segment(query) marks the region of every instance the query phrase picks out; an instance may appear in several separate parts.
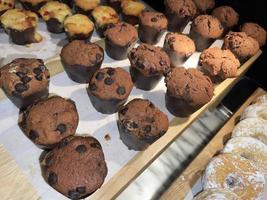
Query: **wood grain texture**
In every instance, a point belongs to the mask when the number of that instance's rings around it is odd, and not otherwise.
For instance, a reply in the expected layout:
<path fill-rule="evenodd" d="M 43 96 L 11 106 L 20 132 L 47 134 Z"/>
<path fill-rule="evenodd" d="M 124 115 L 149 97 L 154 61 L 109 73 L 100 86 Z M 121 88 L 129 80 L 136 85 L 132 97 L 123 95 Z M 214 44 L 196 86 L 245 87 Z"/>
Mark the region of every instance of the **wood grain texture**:
<path fill-rule="evenodd" d="M 14 160 L 11 157 L 7 152 L 1 144 L 0 146 L 0 199 L 3 200 L 39 200 L 41 199 L 35 190 Z"/>
<path fill-rule="evenodd" d="M 172 184 L 166 192 L 162 195 L 161 200 L 180 200 L 184 198 L 195 184 L 201 177 L 204 170 L 211 158 L 222 149 L 226 141 L 231 137 L 231 133 L 235 125 L 238 121 L 240 116 L 243 111 L 256 97 L 261 95 L 265 93 L 263 89 L 257 89 L 242 105 L 236 112 L 228 121 L 218 132 L 208 144 L 200 153 L 190 164 Z"/>

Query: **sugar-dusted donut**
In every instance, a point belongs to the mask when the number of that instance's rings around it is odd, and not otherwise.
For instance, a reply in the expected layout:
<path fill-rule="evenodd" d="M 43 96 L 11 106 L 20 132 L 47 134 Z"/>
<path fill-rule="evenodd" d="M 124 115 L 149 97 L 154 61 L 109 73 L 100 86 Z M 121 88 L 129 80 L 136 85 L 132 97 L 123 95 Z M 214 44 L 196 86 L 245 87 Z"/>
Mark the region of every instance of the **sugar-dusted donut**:
<path fill-rule="evenodd" d="M 266 120 L 259 118 L 248 118 L 239 122 L 235 127 L 232 132 L 232 137 L 238 137 L 247 136 L 255 138 L 259 140 L 260 140 L 267 145 L 267 120 Z"/>
<path fill-rule="evenodd" d="M 253 118 L 257 117 L 267 120 L 267 103 L 256 103 L 254 104 L 253 104 L 249 106 L 245 109 L 241 115 L 241 120 L 248 118 Z"/>
<path fill-rule="evenodd" d="M 231 153 L 233 154 L 242 156 L 242 157 L 247 159 L 253 163 L 258 170 L 267 175 L 267 145 L 262 142 L 261 141 L 251 137 L 235 137 L 231 139 L 230 139 L 225 146 L 222 152 L 225 153 Z"/>
<path fill-rule="evenodd" d="M 234 193 L 229 190 L 224 189 L 220 188 L 211 188 L 213 189 L 208 189 L 203 191 L 196 196 L 193 200 L 240 200 L 240 198 Z"/>
<path fill-rule="evenodd" d="M 205 171 L 203 178 L 203 186 L 204 190 L 212 188 L 217 188 L 228 189 L 236 194 L 243 200 L 262 200 L 263 198 L 265 180 L 263 174 L 257 170 L 255 166 L 248 160 L 240 156 L 232 154 L 224 153 L 225 154 L 220 154 L 212 159 L 208 165 Z"/>

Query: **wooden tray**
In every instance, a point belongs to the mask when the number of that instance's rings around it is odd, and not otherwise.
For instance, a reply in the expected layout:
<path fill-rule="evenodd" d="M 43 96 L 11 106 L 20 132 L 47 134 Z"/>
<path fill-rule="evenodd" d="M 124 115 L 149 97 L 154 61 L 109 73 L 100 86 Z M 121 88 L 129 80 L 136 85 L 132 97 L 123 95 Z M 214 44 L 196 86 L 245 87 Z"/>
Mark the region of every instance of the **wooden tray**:
<path fill-rule="evenodd" d="M 226 141 L 231 137 L 231 133 L 235 125 L 239 120 L 241 114 L 245 108 L 259 96 L 265 93 L 264 89 L 258 88 L 242 105 L 236 112 L 228 121 L 218 132 L 210 142 L 206 146 L 200 153 L 190 164 L 179 176 L 162 196 L 161 199 L 172 200 L 177 200 L 184 199 L 188 193 L 192 190 L 193 186 L 195 186 L 196 182 L 201 178 L 202 174 L 206 167 L 206 166 L 214 155 L 222 149 Z"/>

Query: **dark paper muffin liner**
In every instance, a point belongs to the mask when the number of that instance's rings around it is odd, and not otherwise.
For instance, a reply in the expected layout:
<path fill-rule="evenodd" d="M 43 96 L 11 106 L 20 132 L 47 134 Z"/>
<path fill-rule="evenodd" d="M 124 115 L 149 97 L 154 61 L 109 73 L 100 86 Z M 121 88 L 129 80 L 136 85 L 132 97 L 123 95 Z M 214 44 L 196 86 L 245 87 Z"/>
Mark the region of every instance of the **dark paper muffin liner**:
<path fill-rule="evenodd" d="M 138 34 L 140 41 L 145 43 L 152 44 L 152 45 L 158 43 L 162 36 L 166 30 L 166 29 L 159 30 L 155 28 L 148 26 L 139 24 L 138 30 Z"/>

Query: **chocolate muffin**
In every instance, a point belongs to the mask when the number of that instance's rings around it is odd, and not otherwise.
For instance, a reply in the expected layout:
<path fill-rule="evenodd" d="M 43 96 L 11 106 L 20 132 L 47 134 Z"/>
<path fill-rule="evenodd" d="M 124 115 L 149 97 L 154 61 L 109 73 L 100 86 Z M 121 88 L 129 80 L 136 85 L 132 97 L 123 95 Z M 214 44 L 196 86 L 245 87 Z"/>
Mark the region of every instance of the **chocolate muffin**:
<path fill-rule="evenodd" d="M 215 6 L 215 0 L 194 0 L 194 2 L 197 8 L 197 14 L 209 14 L 211 11 Z"/>
<path fill-rule="evenodd" d="M 223 33 L 223 28 L 219 20 L 216 18 L 210 15 L 200 15 L 194 19 L 191 26 L 190 33 L 190 37 L 194 40 L 196 47 L 197 51 L 202 51 L 210 46 L 216 39 L 220 38 Z"/>
<path fill-rule="evenodd" d="M 65 45 L 62 49 L 60 55 L 61 61 L 64 68 L 69 78 L 76 82 L 81 83 L 88 83 L 95 72 L 96 70 L 100 68 L 104 58 L 104 50 L 98 45 L 94 43 L 88 43 L 82 40 L 73 40 L 73 41 Z"/>
<path fill-rule="evenodd" d="M 126 102 L 129 95 L 133 87 L 133 82 L 132 84 L 131 78 L 128 72 L 123 69 L 118 67 L 114 68 L 106 67 L 108 68 L 104 68 L 97 70 L 97 71 L 92 78 L 87 89 L 88 94 L 92 104 L 97 111 L 106 114 L 111 114 L 117 112 L 122 105 Z"/>
<path fill-rule="evenodd" d="M 24 9 L 34 11 L 32 12 L 38 13 L 39 9 L 47 2 L 52 0 L 20 0 L 20 2 L 22 5 Z"/>
<path fill-rule="evenodd" d="M 135 27 L 132 25 L 127 23 L 121 22 L 123 23 L 118 23 L 109 27 L 104 33 L 105 37 L 105 41 L 106 53 L 112 58 L 117 60 L 121 60 L 127 58 L 127 55 L 129 51 L 133 48 L 137 41 L 138 37 L 137 31 Z"/>
<path fill-rule="evenodd" d="M 14 0 L 1 0 L 0 3 L 0 16 L 6 11 L 14 8 Z"/>
<path fill-rule="evenodd" d="M 69 40 L 70 41 L 77 39 L 80 40 L 85 40 L 90 41 L 92 35 L 94 30 L 94 23 L 85 15 L 80 14 L 76 14 L 66 18 L 64 22 L 64 28 L 66 33 Z"/>
<path fill-rule="evenodd" d="M 193 0 L 164 0 L 165 8 L 165 14 L 168 20 L 168 28 L 170 31 L 177 32 L 182 32 L 189 21 L 193 19 L 193 18 L 196 14 L 196 10 L 197 10 L 195 3 L 194 4 Z"/>
<path fill-rule="evenodd" d="M 186 59 L 192 55 L 196 50 L 195 44 L 193 40 L 187 36 L 182 34 L 169 32 L 166 36 L 165 39 L 164 43 L 163 48 L 167 54 L 168 54 L 171 61 L 171 65 L 175 67 L 175 66 L 179 66 L 186 61 Z"/>
<path fill-rule="evenodd" d="M 0 16 L 0 21 L 2 26 L 5 30 L 6 33 L 8 33 L 11 39 L 15 44 L 22 45 L 33 43 L 37 43 L 42 41 L 42 36 L 36 31 L 38 24 L 38 16 L 34 13 L 33 12 L 20 9 L 10 9 Z"/>
<path fill-rule="evenodd" d="M 40 164 L 42 169 L 42 173 L 44 178 L 49 185 L 59 192 L 71 199 L 79 199 L 88 196 L 97 190 L 102 185 L 107 174 L 107 167 L 104 156 L 102 148 L 98 140 L 94 138 L 89 136 L 85 137 L 81 136 L 71 136 L 62 140 L 57 147 L 48 152 L 44 152 L 40 158 Z"/>
<path fill-rule="evenodd" d="M 75 10 L 79 13 L 89 16 L 91 16 L 91 12 L 98 6 L 100 5 L 101 1 L 102 0 L 73 0 L 74 2 Z"/>
<path fill-rule="evenodd" d="M 241 64 L 248 60 L 251 57 L 257 53 L 259 49 L 259 43 L 253 38 L 249 36 L 244 32 L 230 32 L 225 36 L 223 46 L 222 48 L 231 50 L 234 54 L 239 60 Z"/>
<path fill-rule="evenodd" d="M 167 26 L 168 22 L 166 17 L 162 13 L 150 11 L 142 11 L 139 15 L 139 19 L 138 34 L 139 38 L 141 41 L 142 42 L 150 44 L 156 44 L 161 38 L 164 33 L 167 30 Z"/>
<path fill-rule="evenodd" d="M 28 58 L 19 58 L 14 60 L 10 63 L 0 68 L 0 86 L 3 90 L 8 98 L 19 108 L 23 109 L 40 99 L 48 97 L 49 75 L 49 71 L 45 66 L 42 60 L 38 59 Z"/>
<path fill-rule="evenodd" d="M 121 139 L 126 146 L 130 149 L 139 151 L 143 150 L 158 139 L 167 132 L 169 125 L 168 119 L 166 115 L 156 107 L 155 107 L 153 103 L 147 100 L 136 98 L 131 101 L 126 105 L 122 107 L 118 113 L 119 118 L 117 123 Z"/>
<path fill-rule="evenodd" d="M 53 96 L 46 99 L 39 101 L 31 106 L 23 113 L 22 118 L 20 125 L 22 129 L 26 136 L 36 144 L 43 148 L 52 148 L 64 138 L 75 134 L 78 124 L 79 118 L 75 104 L 75 102 L 69 99 L 65 99 L 59 96 Z"/>
<path fill-rule="evenodd" d="M 64 21 L 68 16 L 72 15 L 71 10 L 66 4 L 58 2 L 59 1 L 50 1 L 52 2 L 47 2 L 44 6 L 43 5 L 39 11 L 39 12 L 43 20 L 46 22 L 48 31 L 54 33 L 60 33 L 64 32 Z"/>
<path fill-rule="evenodd" d="M 123 0 L 121 4 L 122 8 L 122 15 L 123 21 L 124 21 L 133 25 L 134 25 L 138 24 L 139 20 L 138 17 L 141 12 L 145 9 L 145 5 L 142 3 L 137 1 L 129 0 Z"/>
<path fill-rule="evenodd" d="M 258 41 L 258 42 L 260 46 L 261 47 L 265 45 L 266 39 L 266 32 L 264 28 L 259 25 L 255 23 L 249 22 L 251 23 L 245 23 L 240 27 L 240 31 L 243 32 L 244 32 L 249 36 L 253 38 Z"/>
<path fill-rule="evenodd" d="M 240 62 L 230 50 L 223 50 L 217 47 L 213 47 L 215 48 L 209 48 L 203 51 L 200 56 L 199 64 L 202 68 L 203 69 L 208 72 L 208 74 L 212 77 L 217 77 L 217 76 L 223 79 L 234 77 L 237 75 L 237 70 L 240 66 Z"/>
<path fill-rule="evenodd" d="M 141 45 L 140 45 L 136 48 L 134 48 L 129 52 L 128 57 L 130 61 L 131 64 L 130 69 L 131 76 L 134 83 L 137 88 L 144 90 L 150 90 L 154 88 L 161 79 L 165 73 L 167 73 L 170 69 L 170 60 L 166 52 L 162 50 L 162 48 L 161 47 L 157 47 L 147 44 L 142 43 Z"/>
<path fill-rule="evenodd" d="M 221 23 L 224 28 L 224 34 L 225 34 L 235 26 L 238 24 L 239 19 L 239 15 L 232 7 L 228 6 L 221 6 L 216 8 L 212 11 L 212 15 L 218 19 L 219 19 Z"/>
<path fill-rule="evenodd" d="M 186 69 L 183 67 L 177 67 L 172 69 L 172 71 L 166 76 L 165 80 L 167 91 L 165 96 L 166 106 L 170 113 L 176 116 L 181 117 L 187 117 L 193 113 L 207 103 L 212 99 L 214 89 L 211 81 L 209 77 L 204 75 L 202 72 L 197 69 L 192 68 Z"/>

